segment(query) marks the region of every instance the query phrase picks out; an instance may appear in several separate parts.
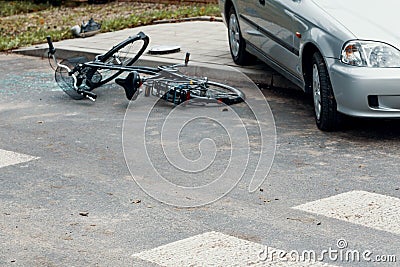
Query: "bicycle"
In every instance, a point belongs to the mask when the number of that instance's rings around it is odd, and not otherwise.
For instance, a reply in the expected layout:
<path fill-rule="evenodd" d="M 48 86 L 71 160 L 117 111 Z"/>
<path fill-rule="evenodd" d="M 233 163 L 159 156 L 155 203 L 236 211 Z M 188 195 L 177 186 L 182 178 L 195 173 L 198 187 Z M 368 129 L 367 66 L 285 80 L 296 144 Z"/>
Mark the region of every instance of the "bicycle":
<path fill-rule="evenodd" d="M 116 83 L 124 88 L 126 96 L 129 100 L 135 100 L 140 92 L 139 88 L 144 84 L 145 90 L 145 96 L 153 95 L 177 105 L 187 101 L 216 102 L 230 105 L 242 102 L 245 98 L 244 93 L 238 89 L 222 83 L 210 81 L 205 77 L 194 77 L 188 76 L 180 72 L 178 68 L 188 66 L 190 54 L 186 54 L 184 64 L 178 64 L 174 65 L 153 67 L 137 66 L 133 65 L 145 51 L 149 43 L 149 37 L 141 31 L 137 34 L 130 37 L 111 48 L 108 52 L 96 56 L 94 60 L 90 61 L 83 57 L 77 57 L 68 59 L 58 62 L 55 49 L 50 36 L 47 37 L 49 49 L 48 54 L 49 62 L 55 71 L 55 79 L 60 88 L 72 98 L 77 100 L 88 98 L 94 101 L 98 97 L 92 91 L 96 88 L 105 84 L 115 79 Z M 126 78 L 116 78 L 124 72 L 129 72 Z M 52 66 L 50 59 L 54 61 L 56 68 Z"/>

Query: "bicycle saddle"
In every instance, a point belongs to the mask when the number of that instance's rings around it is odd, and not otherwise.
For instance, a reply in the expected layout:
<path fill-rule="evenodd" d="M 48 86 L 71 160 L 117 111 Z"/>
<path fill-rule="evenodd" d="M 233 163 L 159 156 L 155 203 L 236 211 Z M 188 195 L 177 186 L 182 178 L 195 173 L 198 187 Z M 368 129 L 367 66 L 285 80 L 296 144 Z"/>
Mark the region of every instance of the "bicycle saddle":
<path fill-rule="evenodd" d="M 136 72 L 130 72 L 126 78 L 125 79 L 119 78 L 115 79 L 115 81 L 116 83 L 124 88 L 128 100 L 131 100 L 141 85 L 141 80 L 139 74 Z"/>

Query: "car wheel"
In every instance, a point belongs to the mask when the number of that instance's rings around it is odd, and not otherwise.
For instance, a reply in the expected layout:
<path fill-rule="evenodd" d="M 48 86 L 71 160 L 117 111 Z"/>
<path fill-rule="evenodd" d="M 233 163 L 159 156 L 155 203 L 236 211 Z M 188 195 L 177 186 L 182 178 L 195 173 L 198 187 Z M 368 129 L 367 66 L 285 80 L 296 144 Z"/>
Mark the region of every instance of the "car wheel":
<path fill-rule="evenodd" d="M 232 58 L 235 63 L 239 65 L 245 65 L 249 64 L 254 57 L 245 50 L 246 44 L 241 34 L 238 19 L 234 7 L 232 6 L 229 11 L 228 20 L 228 34 L 230 50 Z"/>
<path fill-rule="evenodd" d="M 312 89 L 314 108 L 315 113 L 316 123 L 319 129 L 325 131 L 334 131 L 339 129 L 341 120 L 340 114 L 337 110 L 337 105 L 331 84 L 328 72 L 324 61 L 321 54 L 318 52 L 314 52 L 312 59 Z"/>

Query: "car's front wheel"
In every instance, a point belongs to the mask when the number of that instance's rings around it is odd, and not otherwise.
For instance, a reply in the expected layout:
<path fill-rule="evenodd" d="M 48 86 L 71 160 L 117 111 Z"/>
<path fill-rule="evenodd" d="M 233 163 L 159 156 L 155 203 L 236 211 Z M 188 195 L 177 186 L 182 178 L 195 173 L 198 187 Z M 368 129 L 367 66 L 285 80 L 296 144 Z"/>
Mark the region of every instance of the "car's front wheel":
<path fill-rule="evenodd" d="M 246 51 L 246 43 L 242 37 L 237 16 L 234 7 L 232 6 L 229 11 L 228 16 L 228 35 L 231 55 L 234 62 L 239 65 L 246 65 L 250 63 L 254 57 Z"/>
<path fill-rule="evenodd" d="M 312 59 L 312 89 L 314 108 L 315 113 L 316 123 L 319 129 L 325 131 L 334 131 L 339 129 L 341 122 L 341 114 L 337 110 L 337 105 L 327 69 L 326 65 L 321 54 L 318 52 L 314 52 Z"/>

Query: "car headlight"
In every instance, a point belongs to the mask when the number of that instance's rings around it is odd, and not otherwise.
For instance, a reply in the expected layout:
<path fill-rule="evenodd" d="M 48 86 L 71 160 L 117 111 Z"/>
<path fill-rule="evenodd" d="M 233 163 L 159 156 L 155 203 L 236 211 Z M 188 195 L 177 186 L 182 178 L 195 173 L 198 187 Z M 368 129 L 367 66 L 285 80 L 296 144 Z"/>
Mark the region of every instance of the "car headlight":
<path fill-rule="evenodd" d="M 395 68 L 400 67 L 400 51 L 392 46 L 384 43 L 368 41 L 351 41 L 346 43 L 342 51 L 341 56 L 341 61 L 346 64 L 356 66 L 378 68 Z"/>

